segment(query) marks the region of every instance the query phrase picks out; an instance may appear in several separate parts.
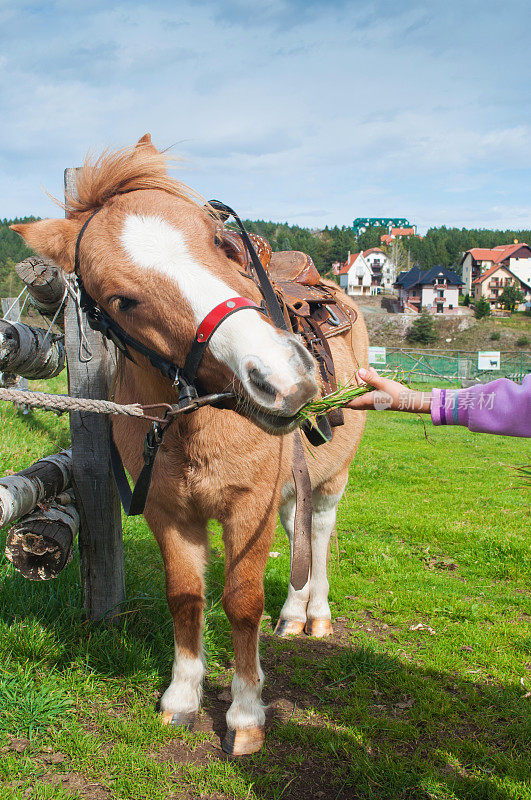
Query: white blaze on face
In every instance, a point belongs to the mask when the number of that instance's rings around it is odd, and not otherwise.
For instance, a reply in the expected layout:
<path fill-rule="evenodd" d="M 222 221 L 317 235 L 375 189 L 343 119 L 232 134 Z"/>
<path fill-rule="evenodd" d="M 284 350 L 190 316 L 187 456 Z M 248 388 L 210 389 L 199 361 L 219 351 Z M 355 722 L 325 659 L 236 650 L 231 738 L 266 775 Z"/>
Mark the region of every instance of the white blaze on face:
<path fill-rule="evenodd" d="M 197 326 L 201 323 L 205 316 L 219 304 L 235 296 L 236 292 L 196 260 L 191 253 L 181 232 L 162 218 L 155 216 L 131 214 L 127 216 L 120 239 L 122 246 L 131 260 L 141 268 L 171 278 L 192 309 Z M 209 345 L 213 356 L 228 366 L 243 381 L 242 370 L 250 358 L 257 357 L 275 373 L 276 383 L 280 391 L 289 393 L 298 377 L 289 362 L 292 353 L 289 347 L 256 310 L 243 309 L 226 318 L 213 335 Z"/>

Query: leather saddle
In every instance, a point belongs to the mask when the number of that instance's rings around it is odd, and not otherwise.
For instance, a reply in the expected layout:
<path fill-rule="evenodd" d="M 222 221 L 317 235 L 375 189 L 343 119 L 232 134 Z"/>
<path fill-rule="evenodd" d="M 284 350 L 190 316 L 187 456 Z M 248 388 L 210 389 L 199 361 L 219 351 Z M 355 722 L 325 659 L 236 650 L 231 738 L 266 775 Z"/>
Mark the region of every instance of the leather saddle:
<path fill-rule="evenodd" d="M 310 256 L 300 251 L 286 251 L 274 252 L 266 238 L 253 234 L 249 235 L 262 264 L 268 273 L 282 308 L 289 329 L 302 337 L 307 348 L 317 361 L 325 395 L 337 390 L 337 384 L 333 359 L 327 339 L 349 331 L 357 318 L 356 310 L 339 300 L 339 288 L 331 282 L 324 283 Z M 227 229 L 222 232 L 222 243 L 227 255 L 240 263 L 247 277 L 255 278 L 251 260 L 239 233 Z M 335 427 L 343 424 L 343 412 L 337 408 L 326 415 L 330 427 Z M 314 444 L 322 443 L 321 435 L 313 439 L 307 430 L 308 439 Z M 319 426 L 324 434 L 327 427 L 320 417 Z M 325 438 L 331 438 L 331 433 Z"/>

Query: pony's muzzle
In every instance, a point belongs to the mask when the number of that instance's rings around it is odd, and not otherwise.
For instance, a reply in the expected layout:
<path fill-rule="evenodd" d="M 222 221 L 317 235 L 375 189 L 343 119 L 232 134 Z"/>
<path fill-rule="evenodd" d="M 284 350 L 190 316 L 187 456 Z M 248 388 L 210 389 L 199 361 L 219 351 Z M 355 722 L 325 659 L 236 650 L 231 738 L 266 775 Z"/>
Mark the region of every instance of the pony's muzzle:
<path fill-rule="evenodd" d="M 259 407 L 272 414 L 287 417 L 295 416 L 302 407 L 317 394 L 318 390 L 315 375 L 316 369 L 314 361 L 303 345 L 294 337 L 290 337 L 288 344 L 291 353 L 285 363 L 277 365 L 267 365 L 258 357 L 251 357 L 247 359 L 242 371 L 243 384 L 252 401 Z"/>

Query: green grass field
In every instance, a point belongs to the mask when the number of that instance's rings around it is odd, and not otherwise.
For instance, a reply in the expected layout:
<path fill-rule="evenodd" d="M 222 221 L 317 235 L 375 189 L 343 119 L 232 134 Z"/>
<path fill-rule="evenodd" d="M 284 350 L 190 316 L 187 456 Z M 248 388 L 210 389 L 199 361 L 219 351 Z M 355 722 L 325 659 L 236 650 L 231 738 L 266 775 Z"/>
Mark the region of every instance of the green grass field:
<path fill-rule="evenodd" d="M 219 744 L 231 676 L 230 631 L 220 605 L 223 554 L 219 531 L 213 526 L 205 638 L 208 667 L 204 706 L 197 732 L 191 734 L 160 726 L 156 704 L 169 679 L 172 659 L 172 627 L 164 596 L 162 562 L 144 520 L 125 520 L 128 600 L 121 609 L 123 626 L 105 627 L 84 622 L 76 558 L 56 581 L 44 584 L 26 582 L 2 556 L 0 586 L 0 800 L 67 798 L 157 800 L 194 797 L 275 800 L 282 798 L 461 799 L 531 799 L 531 695 L 531 562 L 527 488 L 514 467 L 530 462 L 528 441 L 474 434 L 455 428 L 436 429 L 412 415 L 373 413 L 352 469 L 331 550 L 331 602 L 337 635 L 331 640 L 276 640 L 270 632 L 285 596 L 289 559 L 285 536 L 279 528 L 266 574 L 266 608 L 260 652 L 266 675 L 265 700 L 271 704 L 266 745 L 262 753 L 237 760 L 223 756 Z M 0 409 L 1 471 L 17 470 L 68 444 L 67 420 L 41 411 L 25 417 L 4 406 Z M 61 378 L 40 386 L 65 391 Z"/>

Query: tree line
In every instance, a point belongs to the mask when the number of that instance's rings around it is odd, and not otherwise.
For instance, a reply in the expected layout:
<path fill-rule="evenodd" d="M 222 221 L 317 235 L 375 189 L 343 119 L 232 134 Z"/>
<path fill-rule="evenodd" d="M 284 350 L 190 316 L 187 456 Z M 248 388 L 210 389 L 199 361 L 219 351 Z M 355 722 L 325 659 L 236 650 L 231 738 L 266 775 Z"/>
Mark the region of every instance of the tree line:
<path fill-rule="evenodd" d="M 349 251 L 353 253 L 381 245 L 381 235 L 388 230 L 381 228 L 370 228 L 356 237 L 351 227 L 345 226 L 326 227 L 320 230 L 264 220 L 245 220 L 248 231 L 264 236 L 270 243 L 274 251 L 285 250 L 300 250 L 310 255 L 322 275 L 329 272 L 334 261 L 345 262 Z M 439 265 L 458 270 L 462 253 L 473 247 L 491 248 L 498 245 L 513 243 L 514 239 L 531 244 L 531 231 L 450 228 L 442 227 L 430 228 L 423 238 L 413 237 L 396 241 L 387 248 L 383 247 L 401 270 L 417 264 L 424 269 Z M 11 296 L 18 293 L 23 286 L 12 268 L 16 263 L 31 254 L 21 238 L 8 228 L 11 223 L 34 221 L 35 217 L 0 221 L 0 296 Z"/>
<path fill-rule="evenodd" d="M 36 221 L 36 217 L 28 216 L 30 217 L 18 218 L 10 220 L 4 219 L 0 220 L 0 297 L 10 297 L 18 295 L 22 289 L 24 284 L 20 280 L 16 274 L 14 268 L 16 264 L 33 253 L 26 245 L 22 238 L 9 229 L 9 225 L 16 223 L 22 223 Z"/>
<path fill-rule="evenodd" d="M 262 235 L 269 240 L 274 250 L 302 250 L 310 255 L 321 273 L 326 273 L 335 261 L 345 262 L 348 254 L 375 247 L 382 247 L 397 263 L 400 268 L 407 268 L 416 264 L 426 270 L 437 264 L 460 272 L 459 264 L 463 253 L 473 247 L 490 248 L 504 244 L 511 244 L 515 241 L 531 243 L 531 230 L 499 230 L 431 227 L 423 237 L 410 237 L 399 240 L 385 248 L 381 243 L 381 235 L 388 232 L 386 228 L 370 228 L 356 237 L 351 227 L 327 227 L 317 231 L 281 223 L 247 220 L 246 225 L 254 232 Z"/>

